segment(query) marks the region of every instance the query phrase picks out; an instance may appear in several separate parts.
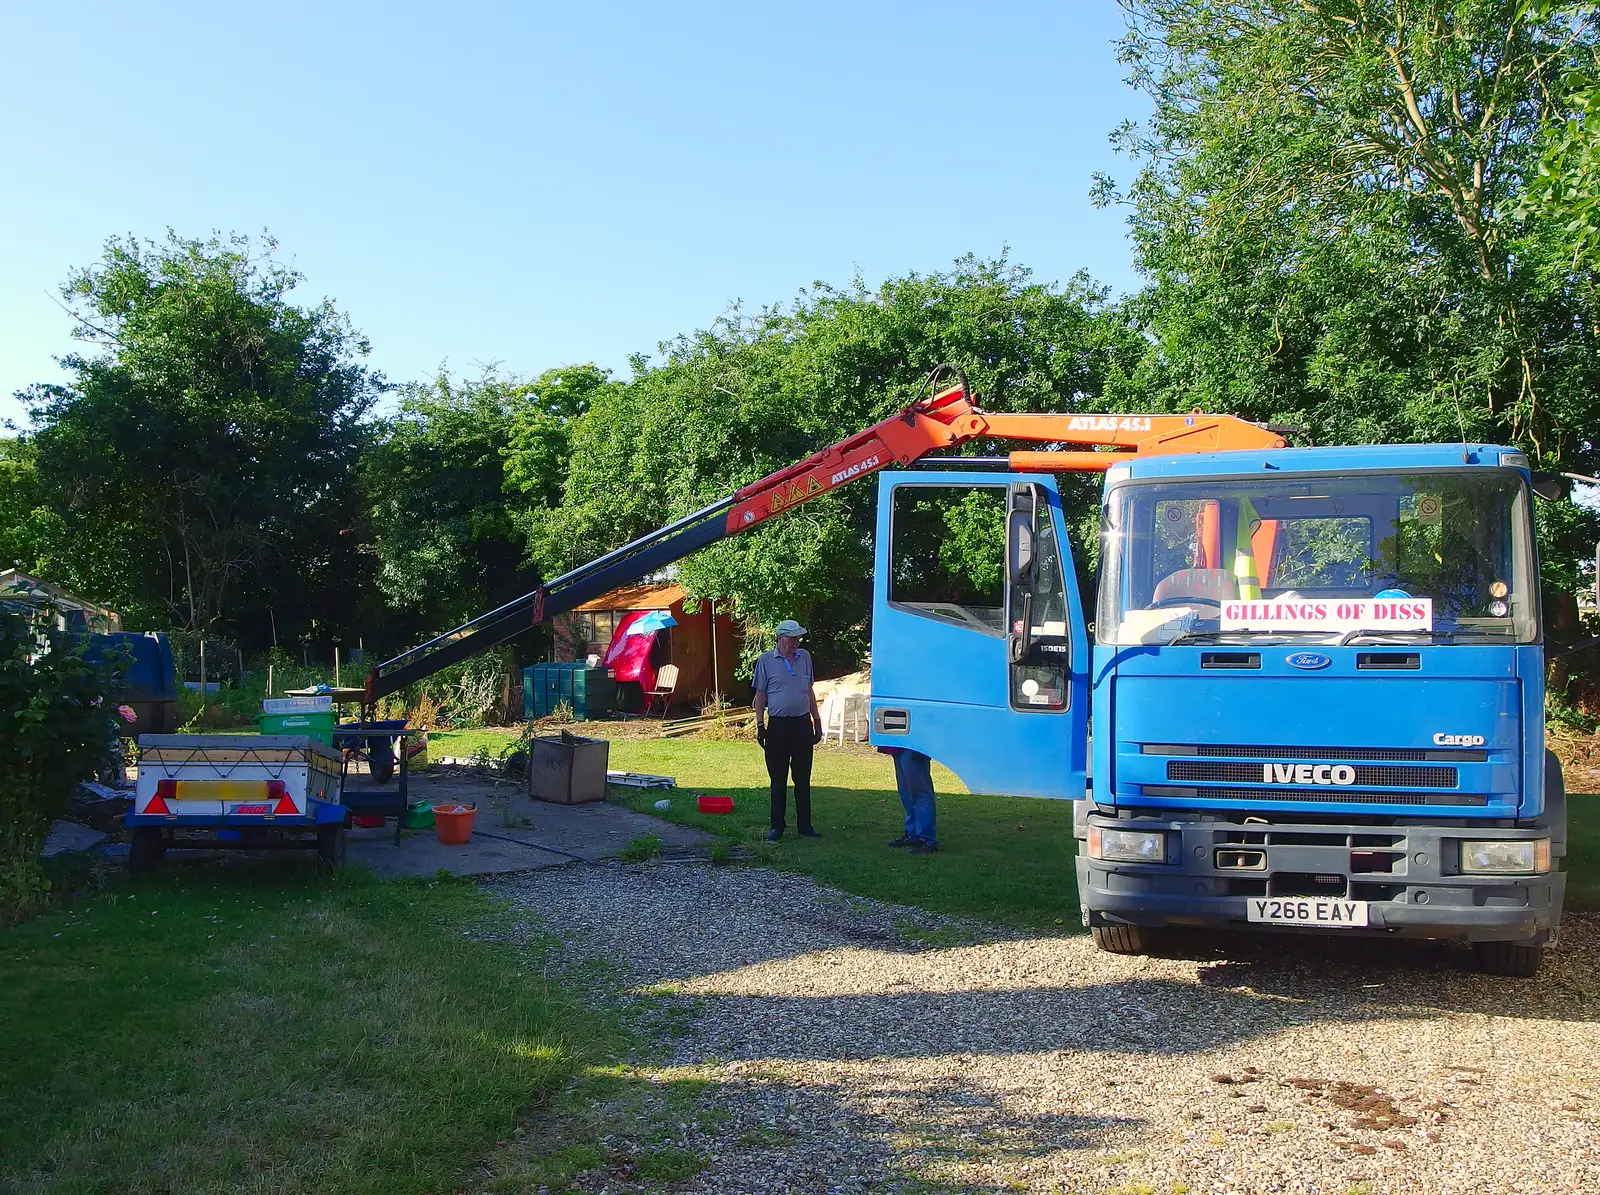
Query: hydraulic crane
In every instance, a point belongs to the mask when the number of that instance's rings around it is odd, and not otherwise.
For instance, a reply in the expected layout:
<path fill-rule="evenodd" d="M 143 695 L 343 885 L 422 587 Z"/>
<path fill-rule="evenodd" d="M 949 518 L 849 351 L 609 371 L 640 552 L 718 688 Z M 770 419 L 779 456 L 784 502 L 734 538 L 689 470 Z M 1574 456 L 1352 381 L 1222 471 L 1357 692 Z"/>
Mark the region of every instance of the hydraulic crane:
<path fill-rule="evenodd" d="M 984 412 L 974 404 L 963 381 L 722 499 L 584 564 L 493 610 L 374 667 L 365 679 L 364 705 L 368 719 L 380 699 L 630 581 L 634 581 L 719 540 L 749 531 L 775 516 L 885 468 L 909 464 L 982 438 L 1051 445 L 1048 451 L 1012 451 L 1007 459 L 1012 470 L 1038 472 L 1102 472 L 1135 456 L 1286 447 L 1278 430 L 1225 415 L 1022 414 Z"/>

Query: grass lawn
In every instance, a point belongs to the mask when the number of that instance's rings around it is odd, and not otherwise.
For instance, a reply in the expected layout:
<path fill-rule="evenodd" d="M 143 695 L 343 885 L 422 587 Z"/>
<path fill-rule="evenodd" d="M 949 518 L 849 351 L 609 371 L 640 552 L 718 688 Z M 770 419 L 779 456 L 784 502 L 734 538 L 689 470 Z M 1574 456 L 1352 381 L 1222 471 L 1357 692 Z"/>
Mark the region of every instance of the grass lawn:
<path fill-rule="evenodd" d="M 1600 795 L 1575 795 L 1569 798 L 1569 839 L 1566 866 L 1568 877 L 1566 908 L 1592 911 L 1600 910 Z"/>
<path fill-rule="evenodd" d="M 796 837 L 792 799 L 788 812 L 789 831 L 769 854 L 773 866 L 805 873 L 847 892 L 1023 928 L 1077 927 L 1079 923 L 1073 867 L 1072 807 L 1070 802 L 967 794 L 953 774 L 935 766 L 940 853 L 914 857 L 886 845 L 902 833 L 904 818 L 889 757 L 861 748 L 818 748 L 813 774 L 813 821 L 822 839 Z M 611 751 L 612 768 L 676 776 L 679 786 L 666 817 L 748 844 L 763 845 L 769 822 L 768 781 L 760 752 L 751 743 L 710 741 L 691 745 L 672 740 L 614 742 Z M 704 815 L 695 810 L 694 795 L 703 792 L 731 795 L 735 806 L 732 815 Z M 663 793 L 646 790 L 628 793 L 621 799 L 631 807 L 646 812 Z"/>
<path fill-rule="evenodd" d="M 381 883 L 356 872 L 328 877 L 296 859 L 261 864 L 176 866 L 5 931 L 0 938 L 0 985 L 7 1007 L 0 1039 L 0 1189 L 19 1192 L 434 1192 L 458 1189 L 462 1175 L 598 1048 L 602 1026 L 550 998 L 534 953 L 480 938 L 503 916 L 477 887 L 458 881 Z"/>

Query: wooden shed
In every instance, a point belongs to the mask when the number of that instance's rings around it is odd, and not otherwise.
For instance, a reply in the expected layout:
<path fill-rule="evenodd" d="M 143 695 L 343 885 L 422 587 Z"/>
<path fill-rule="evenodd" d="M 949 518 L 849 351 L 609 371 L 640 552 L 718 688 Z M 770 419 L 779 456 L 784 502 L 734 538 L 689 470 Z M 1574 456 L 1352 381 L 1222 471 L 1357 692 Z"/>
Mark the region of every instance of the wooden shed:
<path fill-rule="evenodd" d="M 668 662 L 678 666 L 677 701 L 698 705 L 710 700 L 712 693 L 744 697 L 747 684 L 734 678 L 742 638 L 724 603 L 703 601 L 694 615 L 684 610 L 685 593 L 679 585 L 668 583 L 624 586 L 605 594 L 553 619 L 554 657 L 557 661 L 579 661 L 592 654 L 604 658 L 620 621 L 625 624 L 627 616 L 644 611 L 666 611 L 677 624 L 658 633 L 649 658 L 656 670 Z"/>

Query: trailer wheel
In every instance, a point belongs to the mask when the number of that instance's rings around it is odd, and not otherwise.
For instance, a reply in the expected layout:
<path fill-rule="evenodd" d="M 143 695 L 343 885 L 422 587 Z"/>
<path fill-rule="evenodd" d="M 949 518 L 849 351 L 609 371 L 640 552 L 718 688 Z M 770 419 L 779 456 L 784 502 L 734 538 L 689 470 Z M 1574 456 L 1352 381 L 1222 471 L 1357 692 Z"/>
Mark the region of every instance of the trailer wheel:
<path fill-rule="evenodd" d="M 161 828 L 152 826 L 138 826 L 132 830 L 129 859 L 129 871 L 136 873 L 143 873 L 155 870 L 159 865 L 164 855 L 166 844 Z"/>
<path fill-rule="evenodd" d="M 337 867 L 343 862 L 345 855 L 345 830 L 343 824 L 336 823 L 319 826 L 317 833 L 317 847 L 319 860 L 329 868 Z"/>
<path fill-rule="evenodd" d="M 1536 975 L 1542 961 L 1544 952 L 1542 945 L 1524 942 L 1506 941 L 1472 942 L 1474 969 L 1487 974 L 1519 978 L 1530 978 Z"/>
<path fill-rule="evenodd" d="M 1130 955 L 1144 954 L 1152 946 L 1153 932 L 1139 925 L 1114 924 L 1093 926 L 1091 932 L 1096 947 L 1102 951 L 1115 954 Z"/>

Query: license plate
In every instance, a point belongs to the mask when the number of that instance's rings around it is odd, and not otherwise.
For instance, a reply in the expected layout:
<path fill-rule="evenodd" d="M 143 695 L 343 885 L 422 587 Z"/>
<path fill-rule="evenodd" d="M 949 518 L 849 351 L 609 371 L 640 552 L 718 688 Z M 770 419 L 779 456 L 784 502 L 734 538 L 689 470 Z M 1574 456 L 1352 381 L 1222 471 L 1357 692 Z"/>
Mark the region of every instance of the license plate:
<path fill-rule="evenodd" d="M 1248 901 L 1247 918 L 1248 922 L 1325 927 L 1364 927 L 1368 925 L 1368 903 L 1364 901 L 1353 901 L 1318 898 L 1252 898 Z"/>

